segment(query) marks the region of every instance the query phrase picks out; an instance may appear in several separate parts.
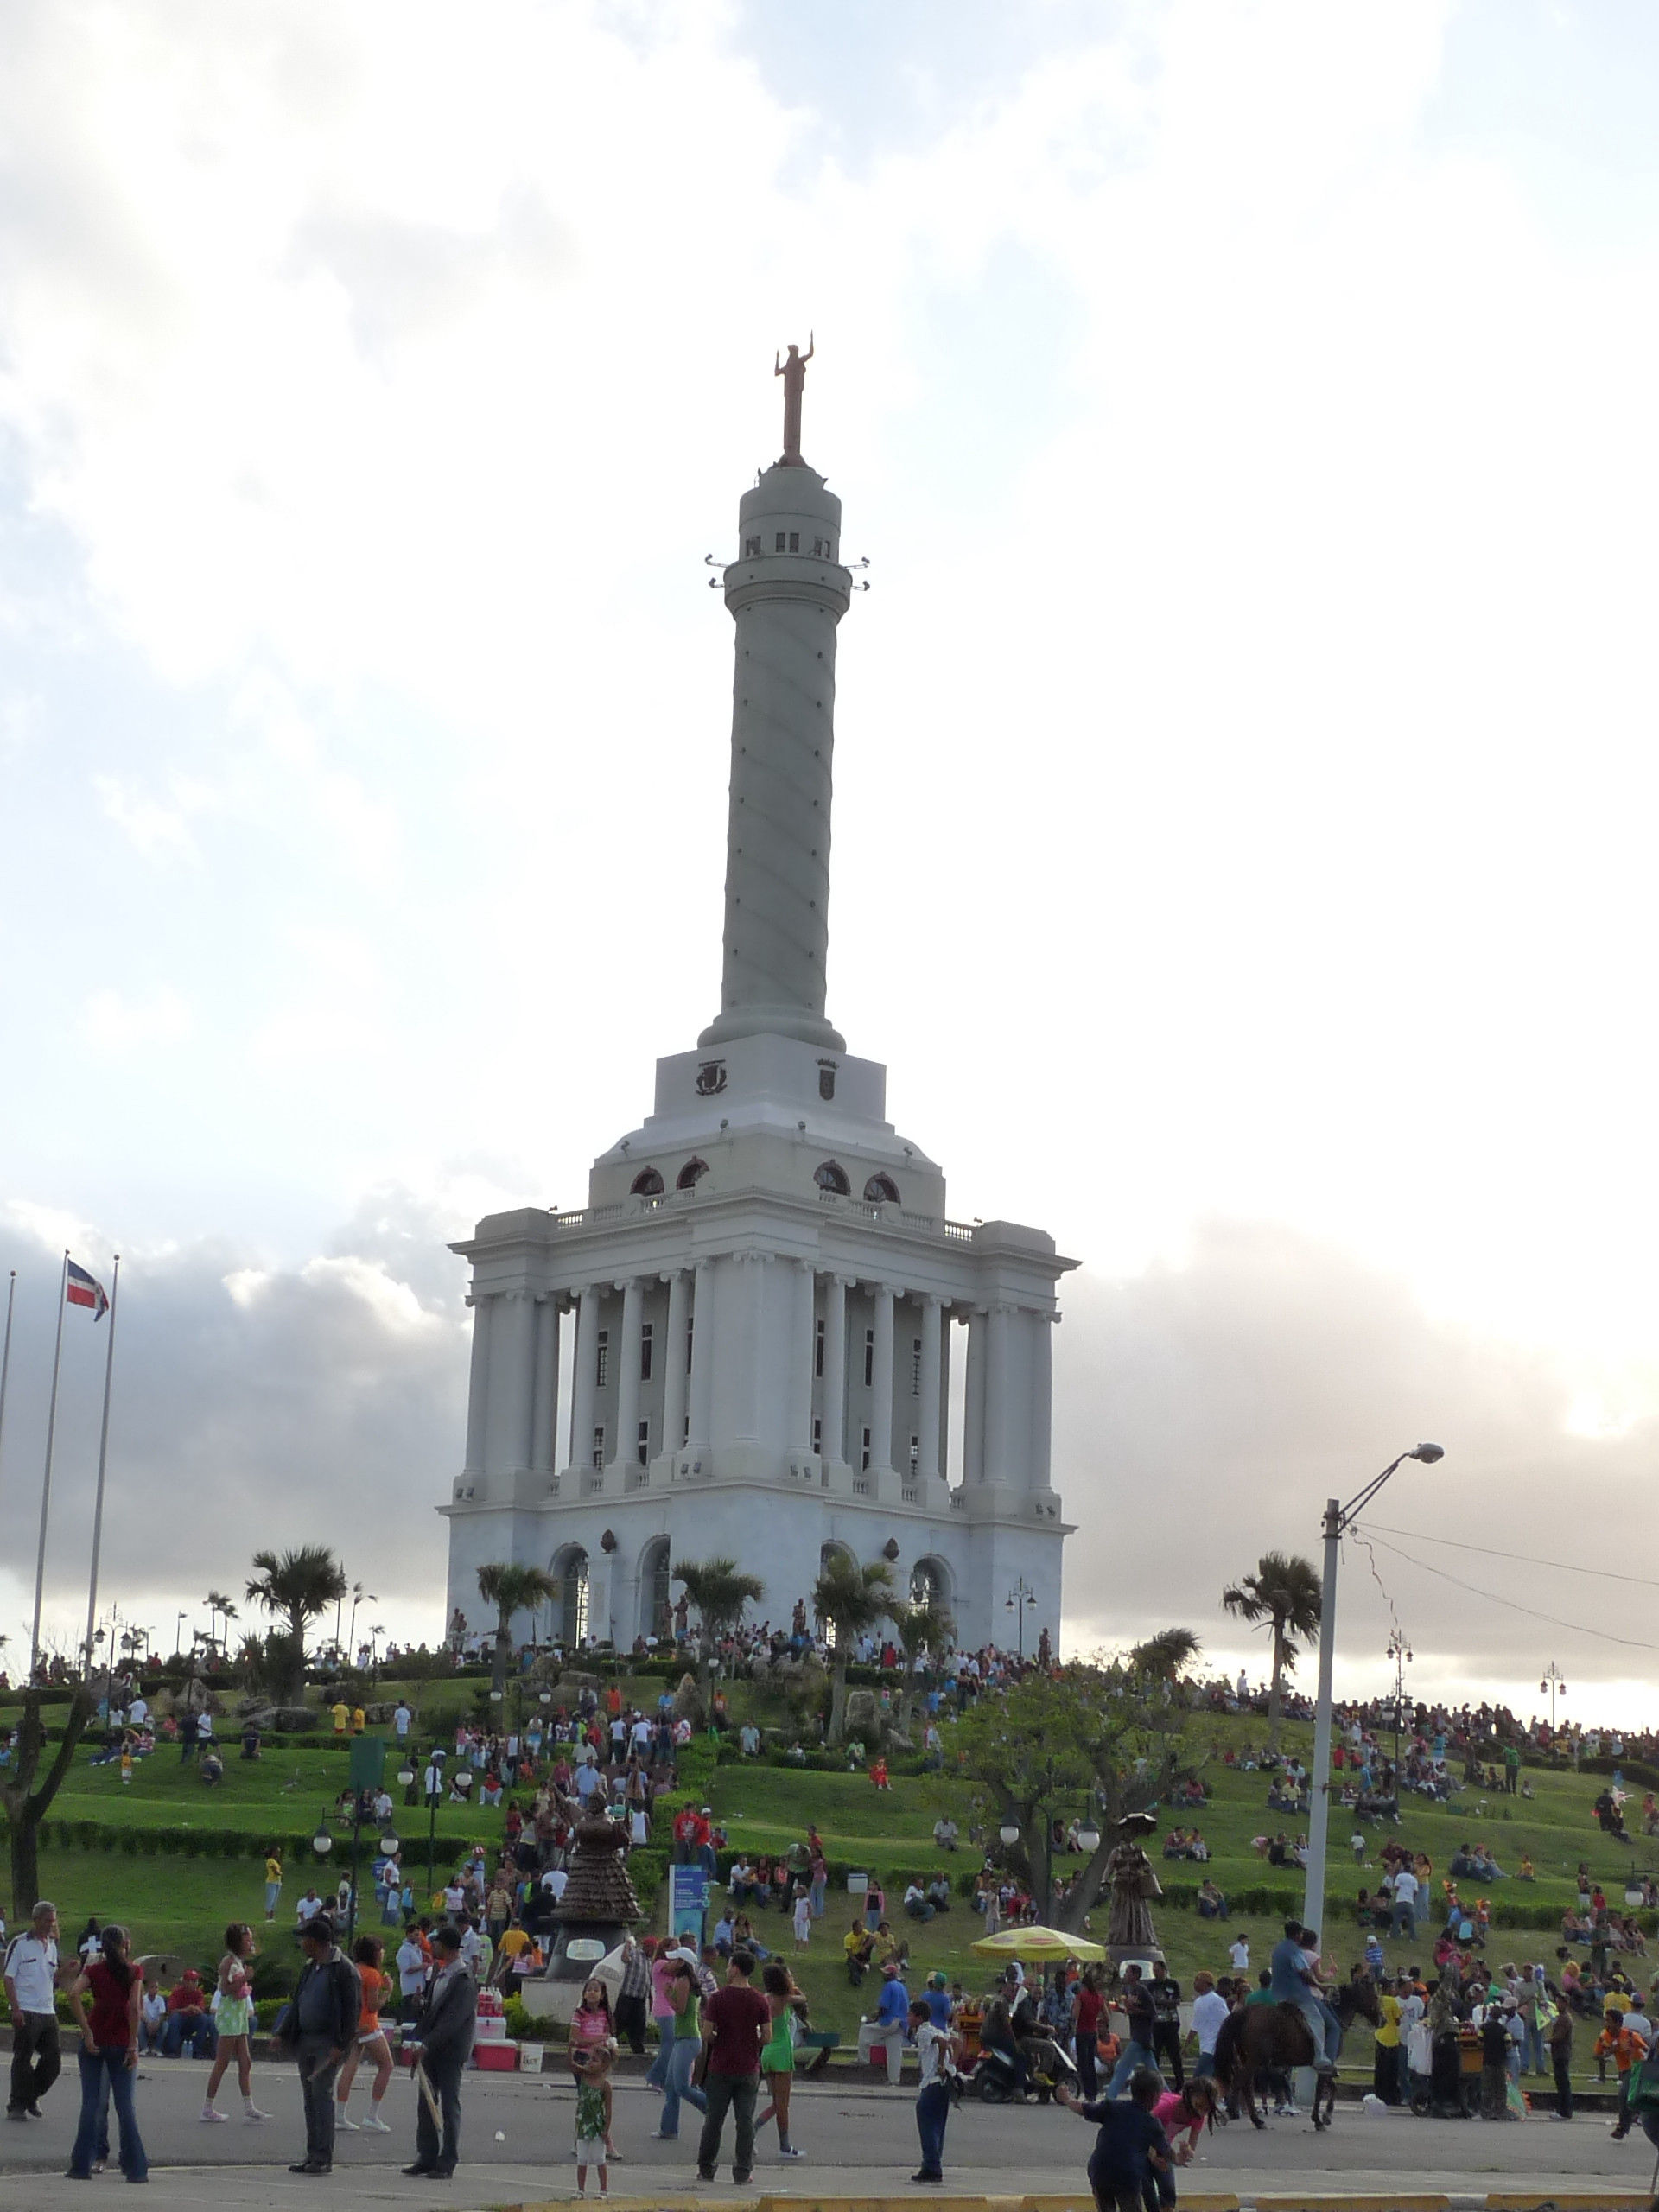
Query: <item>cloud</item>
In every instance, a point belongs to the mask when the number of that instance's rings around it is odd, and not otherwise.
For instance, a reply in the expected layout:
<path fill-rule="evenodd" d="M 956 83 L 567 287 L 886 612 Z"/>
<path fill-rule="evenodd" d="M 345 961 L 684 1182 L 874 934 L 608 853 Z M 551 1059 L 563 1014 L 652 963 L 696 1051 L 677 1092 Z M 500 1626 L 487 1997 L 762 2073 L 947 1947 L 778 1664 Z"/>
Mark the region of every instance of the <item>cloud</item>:
<path fill-rule="evenodd" d="M 1056 1352 L 1055 1465 L 1069 1515 L 1080 1525 L 1067 1550 L 1067 1635 L 1080 1645 L 1141 1635 L 1177 1618 L 1197 1630 L 1217 1655 L 1248 1654 L 1254 1674 L 1264 1667 L 1262 1645 L 1220 1612 L 1218 1593 L 1272 1547 L 1320 1560 L 1320 1521 L 1327 1497 L 1351 1498 L 1397 1453 L 1427 1437 L 1446 1448 L 1438 1467 L 1408 1461 L 1361 1523 L 1397 1534 L 1345 1544 L 1338 1613 L 1339 1686 L 1381 1688 L 1384 1642 L 1396 1616 L 1414 1644 L 1415 1680 L 1451 1687 L 1474 1678 L 1523 1684 L 1551 1655 L 1583 1679 L 1611 1683 L 1651 1659 L 1613 1637 L 1659 1645 L 1637 1591 L 1601 1578 L 1487 1554 L 1503 1553 L 1641 1573 L 1659 1527 L 1646 1473 L 1659 1437 L 1659 1389 L 1614 1433 L 1587 1435 L 1574 1422 L 1579 1383 L 1560 1356 L 1434 1319 L 1403 1280 L 1277 1224 L 1209 1222 L 1182 1261 L 1114 1282 L 1084 1274 L 1062 1287 L 1065 1316 Z M 1618 1500 L 1619 1556 L 1609 1556 L 1592 1501 Z"/>
<path fill-rule="evenodd" d="M 446 1541 L 438 1515 L 464 1429 L 467 1353 L 461 1271 L 442 1248 L 455 1223 L 402 1192 L 385 1196 L 361 1249 L 320 1253 L 299 1268 L 268 1264 L 220 1241 L 123 1256 L 103 1573 L 104 1595 L 171 1639 L 172 1621 L 144 1609 L 192 1604 L 210 1584 L 234 1590 L 253 1548 L 327 1542 L 416 1636 L 441 1634 Z M 54 1255 L 48 1236 L 0 1228 L 0 1269 L 18 1268 L 19 1294 L 0 1507 L 0 1581 L 14 1640 L 26 1615 L 52 1351 Z M 105 1325 L 74 1311 L 67 1315 L 48 1554 L 48 1622 L 71 1638 L 84 1595 Z M 109 1281 L 107 1250 L 85 1224 L 73 1224 L 75 1254 Z M 419 1249 L 421 1289 L 387 1265 L 385 1249 L 405 1239 Z"/>
<path fill-rule="evenodd" d="M 200 865 L 202 857 L 187 819 L 193 794 L 186 794 L 186 804 L 168 806 L 134 791 L 118 778 L 99 774 L 92 779 L 102 810 L 143 858 L 158 861 L 178 860 Z"/>
<path fill-rule="evenodd" d="M 164 986 L 142 1002 L 127 1001 L 111 989 L 95 992 L 83 1010 L 79 1027 L 86 1045 L 102 1055 L 118 1055 L 142 1046 L 181 1043 L 193 1035 L 194 1024 L 190 1008 L 177 992 Z"/>

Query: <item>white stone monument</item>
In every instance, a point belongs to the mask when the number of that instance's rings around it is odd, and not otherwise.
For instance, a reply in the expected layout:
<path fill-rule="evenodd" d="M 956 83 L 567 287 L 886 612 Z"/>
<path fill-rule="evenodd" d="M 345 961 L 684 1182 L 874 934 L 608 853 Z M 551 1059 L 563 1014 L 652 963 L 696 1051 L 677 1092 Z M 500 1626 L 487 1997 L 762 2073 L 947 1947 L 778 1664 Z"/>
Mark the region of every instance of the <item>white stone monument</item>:
<path fill-rule="evenodd" d="M 841 503 L 798 453 L 803 361 L 791 346 L 785 378 L 785 452 L 740 500 L 738 556 L 723 573 L 724 596 L 736 628 L 721 1008 L 696 1047 L 658 1061 L 654 1112 L 594 1161 L 586 1208 L 560 1214 L 533 1206 L 487 1217 L 455 1251 L 471 1263 L 474 1335 L 465 1463 L 449 1500 L 448 1612 L 493 1627 L 475 1574 L 489 1560 L 534 1563 L 554 1573 L 562 1595 L 541 1633 L 625 1647 L 666 1628 L 673 1560 L 728 1554 L 766 1585 L 757 1613 L 785 1629 L 834 1548 L 862 1563 L 885 1554 L 900 1590 L 930 1588 L 954 1613 L 959 1643 L 1035 1647 L 1045 1627 L 1058 1648 L 1064 1522 L 1051 1471 L 1052 1354 L 1057 1280 L 1071 1266 L 1044 1232 L 1009 1223 L 951 1220 L 941 1168 L 885 1120 L 885 1068 L 851 1056 L 825 1016 L 836 646 L 853 582 L 842 561 Z M 952 1346 L 966 1346 L 960 1442 L 950 1437 Z"/>

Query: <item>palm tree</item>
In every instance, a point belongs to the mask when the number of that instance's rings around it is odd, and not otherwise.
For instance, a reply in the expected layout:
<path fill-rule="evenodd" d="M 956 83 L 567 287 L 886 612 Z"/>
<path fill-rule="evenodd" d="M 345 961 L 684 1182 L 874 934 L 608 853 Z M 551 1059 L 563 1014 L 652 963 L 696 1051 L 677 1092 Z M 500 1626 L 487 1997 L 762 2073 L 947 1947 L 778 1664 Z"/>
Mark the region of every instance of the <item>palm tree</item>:
<path fill-rule="evenodd" d="M 477 1577 L 479 1591 L 485 1602 L 497 1607 L 498 1618 L 492 1677 L 493 1690 L 504 1691 L 511 1643 L 511 1620 L 519 1611 L 531 1611 L 556 1596 L 558 1586 L 549 1573 L 535 1567 L 497 1562 L 480 1567 Z"/>
<path fill-rule="evenodd" d="M 204 1600 L 209 1606 L 210 1618 L 209 1639 L 211 1643 L 218 1643 L 214 1631 L 214 1623 L 217 1617 L 222 1615 L 227 1626 L 230 1619 L 235 1617 L 237 1609 L 228 1597 L 216 1591 L 210 1590 Z"/>
<path fill-rule="evenodd" d="M 702 1630 L 698 1678 L 707 1711 L 715 1647 L 721 1636 L 739 1624 L 747 1602 L 758 1602 L 765 1591 L 761 1580 L 740 1570 L 734 1559 L 718 1554 L 703 1561 L 688 1561 L 673 1565 L 671 1579 L 683 1584 L 688 1600 L 697 1608 Z"/>
<path fill-rule="evenodd" d="M 821 1572 L 812 1591 L 812 1605 L 818 1618 L 833 1627 L 833 1669 L 831 1707 L 827 1742 L 838 1745 L 844 1732 L 848 1662 L 857 1638 L 894 1611 L 894 1587 L 891 1568 L 885 1560 L 876 1560 L 861 1567 L 838 1550 Z"/>
<path fill-rule="evenodd" d="M 925 1650 L 927 1655 L 927 1671 L 937 1680 L 942 1657 L 955 1637 L 954 1616 L 931 1596 L 901 1605 L 891 1616 L 906 1662 L 905 1681 L 900 1698 L 900 1724 L 902 1732 L 908 1735 L 914 1713 L 917 1658 Z"/>
<path fill-rule="evenodd" d="M 1199 1654 L 1202 1641 L 1194 1632 L 1180 1627 L 1170 1627 L 1152 1636 L 1131 1649 L 1130 1664 L 1140 1673 L 1171 1686 Z"/>
<path fill-rule="evenodd" d="M 1270 1552 L 1259 1558 L 1256 1571 L 1224 1591 L 1221 1602 L 1228 1611 L 1256 1625 L 1270 1626 L 1273 1651 L 1269 1711 L 1268 1751 L 1277 1750 L 1281 1723 L 1281 1700 L 1284 1675 L 1293 1670 L 1300 1650 L 1319 1634 L 1322 1605 L 1321 1577 L 1311 1561 L 1301 1556 Z"/>
<path fill-rule="evenodd" d="M 286 1665 L 289 1688 L 296 1699 L 303 1692 L 306 1628 L 333 1603 L 337 1603 L 346 1588 L 344 1573 L 331 1550 L 323 1546 L 308 1545 L 277 1554 L 266 1549 L 254 1554 L 251 1564 L 260 1572 L 245 1583 L 245 1597 L 285 1623 L 285 1635 L 289 1647 Z"/>

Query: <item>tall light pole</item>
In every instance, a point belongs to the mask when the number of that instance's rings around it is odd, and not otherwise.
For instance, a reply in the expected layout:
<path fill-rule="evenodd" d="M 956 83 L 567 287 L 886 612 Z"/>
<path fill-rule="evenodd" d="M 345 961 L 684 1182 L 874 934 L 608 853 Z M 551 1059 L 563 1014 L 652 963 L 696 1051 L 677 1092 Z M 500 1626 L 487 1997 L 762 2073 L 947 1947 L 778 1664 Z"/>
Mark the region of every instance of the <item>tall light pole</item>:
<path fill-rule="evenodd" d="M 1037 1605 L 1037 1595 L 1025 1582 L 1022 1575 L 1005 1601 L 1006 1609 L 1016 1611 L 1018 1637 L 1017 1656 L 1023 1662 L 1023 1629 L 1026 1608 Z"/>
<path fill-rule="evenodd" d="M 1399 1784 L 1400 1741 L 1402 1724 L 1404 1665 L 1412 1662 L 1413 1654 L 1402 1631 L 1397 1626 L 1392 1630 L 1385 1656 L 1395 1662 L 1396 1675 L 1396 1689 L 1395 1703 L 1395 1794 L 1397 1799 Z"/>
<path fill-rule="evenodd" d="M 1552 1741 L 1555 1732 L 1557 1696 L 1565 1697 L 1567 1686 L 1555 1662 L 1552 1660 L 1540 1685 L 1541 1694 L 1547 1691 L 1550 1699 L 1550 1726 Z"/>
<path fill-rule="evenodd" d="M 1324 1520 L 1325 1552 L 1321 1598 L 1319 1679 L 1313 1764 L 1310 1777 L 1311 1802 L 1307 1867 L 1303 1910 L 1303 1925 L 1323 1935 L 1326 1846 L 1328 1835 L 1330 1756 L 1332 1710 L 1332 1680 L 1339 1543 L 1344 1533 L 1408 1458 L 1432 1465 L 1444 1457 L 1443 1448 L 1433 1443 L 1422 1443 L 1399 1456 L 1344 1507 L 1338 1499 L 1329 1499 Z"/>

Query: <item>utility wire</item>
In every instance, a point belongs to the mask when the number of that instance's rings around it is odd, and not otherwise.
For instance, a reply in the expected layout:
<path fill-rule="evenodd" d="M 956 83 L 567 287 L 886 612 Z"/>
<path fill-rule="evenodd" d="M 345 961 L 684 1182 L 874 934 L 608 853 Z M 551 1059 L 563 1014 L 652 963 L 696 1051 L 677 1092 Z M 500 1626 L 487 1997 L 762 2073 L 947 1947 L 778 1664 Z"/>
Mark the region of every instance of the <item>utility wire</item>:
<path fill-rule="evenodd" d="M 1630 1648 L 1659 1652 L 1659 1645 L 1573 1622 L 1471 1584 L 1441 1568 L 1414 1557 L 1396 1544 L 1389 1543 L 1374 1528 L 1370 1532 L 1376 1541 L 1409 1563 L 1466 1592 L 1507 1608 L 1573 1632 Z"/>
<path fill-rule="evenodd" d="M 1615 1571 L 1578 1566 L 1571 1562 L 1545 1559 L 1478 1546 L 1457 1540 L 1428 1535 L 1425 1533 L 1395 1529 L 1380 1523 L 1367 1522 L 1374 1533 L 1404 1537 L 1411 1541 L 1466 1550 L 1487 1556 L 1659 1589 L 1659 1580 L 1618 1573 Z"/>

